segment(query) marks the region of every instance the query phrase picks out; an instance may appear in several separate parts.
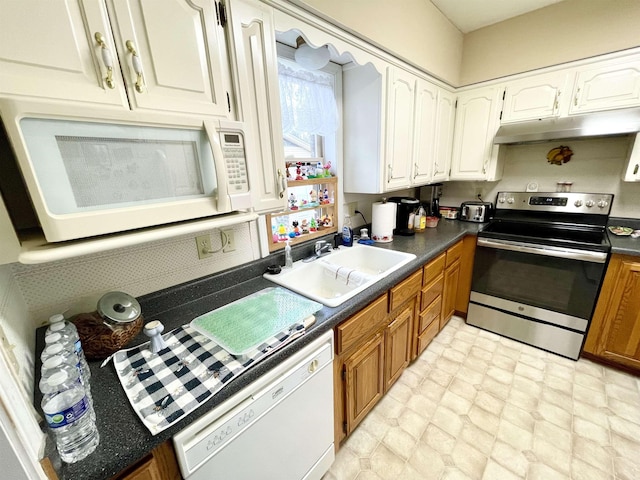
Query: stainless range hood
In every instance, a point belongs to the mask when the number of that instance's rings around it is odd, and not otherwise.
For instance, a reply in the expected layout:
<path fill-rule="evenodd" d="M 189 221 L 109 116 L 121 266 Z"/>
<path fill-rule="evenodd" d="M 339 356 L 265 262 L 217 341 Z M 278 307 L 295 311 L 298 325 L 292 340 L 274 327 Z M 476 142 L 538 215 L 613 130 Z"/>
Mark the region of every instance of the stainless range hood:
<path fill-rule="evenodd" d="M 640 132 L 640 108 L 632 108 L 564 117 L 521 122 L 501 126 L 498 130 L 494 140 L 494 144 L 520 144 L 565 139 L 608 136 L 621 136 Z"/>

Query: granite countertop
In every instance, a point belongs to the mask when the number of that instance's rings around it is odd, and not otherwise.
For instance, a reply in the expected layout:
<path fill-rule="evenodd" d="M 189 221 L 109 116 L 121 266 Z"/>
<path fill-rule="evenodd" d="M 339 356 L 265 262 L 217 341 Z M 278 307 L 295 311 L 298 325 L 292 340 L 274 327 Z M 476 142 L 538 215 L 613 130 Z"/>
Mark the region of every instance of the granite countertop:
<path fill-rule="evenodd" d="M 483 225 L 442 219 L 437 228 L 428 229 L 411 237 L 394 237 L 394 242 L 375 246 L 416 254 L 415 259 L 377 284 L 367 289 L 336 308 L 324 307 L 316 314 L 316 322 L 305 335 L 254 366 L 227 385 L 199 408 L 173 426 L 154 436 L 144 426 L 131 407 L 111 363 L 102 368 L 99 361 L 89 362 L 91 373 L 91 388 L 100 436 L 100 443 L 96 451 L 80 462 L 66 465 L 58 459 L 54 448 L 50 445 L 51 459 L 60 478 L 70 480 L 100 480 L 107 479 L 146 456 L 151 450 L 170 438 L 191 423 L 297 351 L 365 306 L 441 252 L 467 235 L 476 235 Z M 193 318 L 262 289 L 276 285 L 261 277 L 269 264 L 283 264 L 284 254 L 280 253 L 224 272 L 137 298 L 141 304 L 145 321 L 158 320 L 164 324 L 166 332 L 190 322 Z M 294 261 L 308 256 L 312 245 L 293 248 Z M 44 328 L 39 328 L 36 335 L 37 359 L 44 345 Z M 146 342 L 147 338 L 141 332 L 127 348 Z"/>
<path fill-rule="evenodd" d="M 608 231 L 608 237 L 612 246 L 612 253 L 636 256 L 640 256 L 640 238 L 633 238 L 630 236 L 618 236 Z M 621 218 L 611 217 L 608 222 L 608 226 L 623 226 L 635 229 L 640 229 L 640 219 Z"/>

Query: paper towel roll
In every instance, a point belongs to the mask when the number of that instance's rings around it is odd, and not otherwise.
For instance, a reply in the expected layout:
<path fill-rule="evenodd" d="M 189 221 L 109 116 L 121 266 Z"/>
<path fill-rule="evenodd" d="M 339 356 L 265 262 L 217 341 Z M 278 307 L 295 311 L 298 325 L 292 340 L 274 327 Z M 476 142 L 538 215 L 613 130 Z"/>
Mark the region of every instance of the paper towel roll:
<path fill-rule="evenodd" d="M 371 238 L 376 242 L 381 243 L 385 243 L 393 241 L 393 231 L 395 227 L 396 215 L 396 210 L 397 204 L 392 202 L 383 203 L 381 202 L 376 202 L 372 204 L 372 234 Z"/>

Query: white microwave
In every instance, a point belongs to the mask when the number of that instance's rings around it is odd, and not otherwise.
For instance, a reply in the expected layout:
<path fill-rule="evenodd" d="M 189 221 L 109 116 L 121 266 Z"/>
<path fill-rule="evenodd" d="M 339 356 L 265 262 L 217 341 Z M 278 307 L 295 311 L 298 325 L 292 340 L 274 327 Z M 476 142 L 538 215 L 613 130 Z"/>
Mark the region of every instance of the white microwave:
<path fill-rule="evenodd" d="M 47 241 L 54 242 L 90 237 L 251 209 L 251 200 L 244 127 L 242 123 L 225 120 L 165 114 L 126 111 L 101 107 L 97 109 L 65 105 L 43 104 L 1 100 L 0 112 L 37 217 Z"/>

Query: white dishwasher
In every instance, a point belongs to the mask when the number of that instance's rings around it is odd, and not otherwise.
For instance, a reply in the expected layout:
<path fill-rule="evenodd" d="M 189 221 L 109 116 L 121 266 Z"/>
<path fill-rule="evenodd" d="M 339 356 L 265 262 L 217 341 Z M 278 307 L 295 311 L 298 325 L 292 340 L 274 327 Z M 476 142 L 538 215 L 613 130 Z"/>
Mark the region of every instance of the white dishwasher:
<path fill-rule="evenodd" d="M 258 478 L 266 480 L 320 480 L 334 461 L 333 376 L 333 332 L 329 331 L 293 355 L 174 436 L 174 444 L 182 476 L 188 480 L 253 480 Z"/>

